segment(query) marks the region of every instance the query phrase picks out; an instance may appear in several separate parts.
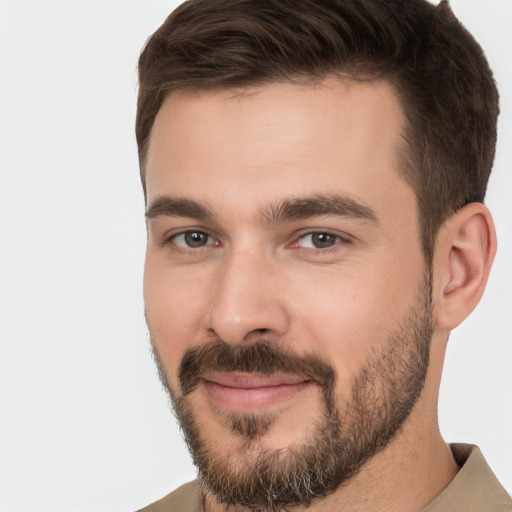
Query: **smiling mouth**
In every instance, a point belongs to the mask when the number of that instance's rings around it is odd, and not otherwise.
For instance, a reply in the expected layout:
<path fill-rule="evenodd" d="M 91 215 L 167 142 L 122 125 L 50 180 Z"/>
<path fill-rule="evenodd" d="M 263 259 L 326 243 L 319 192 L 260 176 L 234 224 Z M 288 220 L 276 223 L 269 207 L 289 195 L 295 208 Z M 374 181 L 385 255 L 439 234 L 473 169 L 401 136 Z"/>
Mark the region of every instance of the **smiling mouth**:
<path fill-rule="evenodd" d="M 291 375 L 278 375 L 266 376 L 250 373 L 210 373 L 203 376 L 203 382 L 208 398 L 218 407 L 226 412 L 249 413 L 261 412 L 289 401 L 311 384 L 310 380 Z"/>

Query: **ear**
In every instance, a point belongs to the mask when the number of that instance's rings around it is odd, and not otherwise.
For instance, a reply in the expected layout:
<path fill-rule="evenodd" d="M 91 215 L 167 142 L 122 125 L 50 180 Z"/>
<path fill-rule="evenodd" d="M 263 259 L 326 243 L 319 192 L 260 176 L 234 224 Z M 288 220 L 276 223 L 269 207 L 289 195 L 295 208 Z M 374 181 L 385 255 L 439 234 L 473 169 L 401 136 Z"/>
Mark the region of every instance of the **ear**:
<path fill-rule="evenodd" d="M 440 229 L 437 237 L 434 258 L 434 318 L 436 326 L 440 329 L 450 331 L 462 322 L 475 308 L 483 294 L 494 258 L 497 246 L 495 229 L 490 212 L 483 203 L 472 203 L 459 210 L 446 221 Z"/>

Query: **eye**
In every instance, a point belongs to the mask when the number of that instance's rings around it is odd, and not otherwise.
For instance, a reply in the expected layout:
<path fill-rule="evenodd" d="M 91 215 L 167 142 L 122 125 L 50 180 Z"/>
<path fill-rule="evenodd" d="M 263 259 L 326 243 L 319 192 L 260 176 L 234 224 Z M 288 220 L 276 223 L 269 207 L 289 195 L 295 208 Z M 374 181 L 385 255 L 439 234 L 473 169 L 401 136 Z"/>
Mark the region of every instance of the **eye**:
<path fill-rule="evenodd" d="M 326 232 L 314 232 L 303 235 L 299 238 L 297 242 L 297 246 L 306 248 L 319 249 L 327 249 L 343 241 L 342 237 Z"/>
<path fill-rule="evenodd" d="M 175 235 L 172 236 L 170 240 L 176 245 L 183 248 L 200 248 L 209 245 L 214 245 L 215 241 L 213 237 L 204 232 L 191 230 L 186 232 Z"/>

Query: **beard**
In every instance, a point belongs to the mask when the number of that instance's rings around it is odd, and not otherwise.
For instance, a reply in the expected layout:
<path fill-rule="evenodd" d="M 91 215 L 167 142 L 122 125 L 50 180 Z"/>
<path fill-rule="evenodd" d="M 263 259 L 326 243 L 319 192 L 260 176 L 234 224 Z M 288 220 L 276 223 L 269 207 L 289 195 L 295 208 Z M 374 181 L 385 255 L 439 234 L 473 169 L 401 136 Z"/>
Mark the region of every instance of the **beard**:
<path fill-rule="evenodd" d="M 250 344 L 230 345 L 218 338 L 189 348 L 182 359 L 178 372 L 179 393 L 171 388 L 153 339 L 153 350 L 161 381 L 169 394 L 173 408 L 196 466 L 202 492 L 228 507 L 254 512 L 277 512 L 299 505 L 307 507 L 314 501 L 327 496 L 359 472 L 364 464 L 391 442 L 408 418 L 422 391 L 428 367 L 430 344 L 433 332 L 432 315 L 432 278 L 430 273 L 424 277 L 420 292 L 402 320 L 384 339 L 374 344 L 370 355 L 352 382 L 350 397 L 335 393 L 337 376 L 333 367 L 316 353 L 298 354 L 282 343 L 261 339 Z M 259 414 L 226 413 L 219 417 L 224 427 L 243 442 L 242 448 L 230 459 L 220 452 L 209 442 L 196 418 L 191 398 L 206 371 L 255 373 L 261 375 L 287 374 L 301 377 L 316 384 L 321 391 L 322 405 L 319 416 L 302 443 L 275 450 L 265 449 L 259 442 L 279 418 L 279 414 Z"/>

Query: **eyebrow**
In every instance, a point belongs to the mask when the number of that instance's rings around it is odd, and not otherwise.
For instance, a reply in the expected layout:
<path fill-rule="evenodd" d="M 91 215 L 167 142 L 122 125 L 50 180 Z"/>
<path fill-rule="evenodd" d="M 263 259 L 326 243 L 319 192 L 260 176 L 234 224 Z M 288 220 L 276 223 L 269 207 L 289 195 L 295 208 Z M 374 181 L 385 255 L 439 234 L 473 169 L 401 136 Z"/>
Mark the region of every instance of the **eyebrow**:
<path fill-rule="evenodd" d="M 168 196 L 167 195 L 158 197 L 150 204 L 145 214 L 146 219 L 150 220 L 160 216 L 181 217 L 187 217 L 202 220 L 208 219 L 213 217 L 213 213 L 205 206 L 193 200 L 183 198 Z"/>
<path fill-rule="evenodd" d="M 369 221 L 374 224 L 378 223 L 377 217 L 373 210 L 366 206 L 347 196 L 339 195 L 314 195 L 314 196 L 303 198 L 293 198 L 281 201 L 273 205 L 269 205 L 261 214 L 265 223 L 272 224 L 288 221 L 299 220 L 322 216 L 341 216 L 353 219 L 359 219 Z"/>
<path fill-rule="evenodd" d="M 376 214 L 368 207 L 347 196 L 339 195 L 315 195 L 310 197 L 285 199 L 269 205 L 260 212 L 261 221 L 265 224 L 272 224 L 323 216 L 341 216 L 353 219 L 367 220 L 374 224 L 378 223 Z M 149 206 L 145 214 L 147 221 L 160 216 L 179 217 L 186 217 L 201 220 L 211 219 L 215 216 L 210 209 L 205 205 L 190 199 L 165 195 L 156 198 Z"/>

